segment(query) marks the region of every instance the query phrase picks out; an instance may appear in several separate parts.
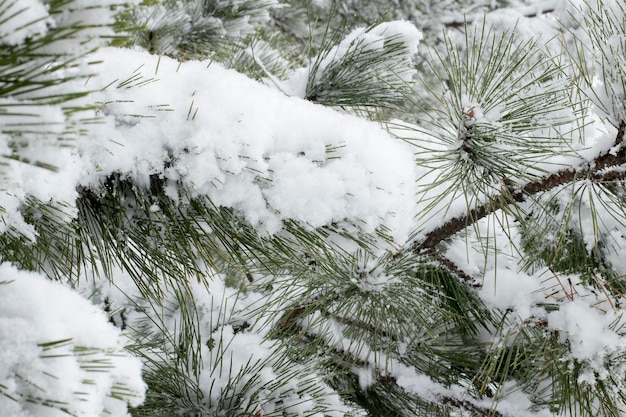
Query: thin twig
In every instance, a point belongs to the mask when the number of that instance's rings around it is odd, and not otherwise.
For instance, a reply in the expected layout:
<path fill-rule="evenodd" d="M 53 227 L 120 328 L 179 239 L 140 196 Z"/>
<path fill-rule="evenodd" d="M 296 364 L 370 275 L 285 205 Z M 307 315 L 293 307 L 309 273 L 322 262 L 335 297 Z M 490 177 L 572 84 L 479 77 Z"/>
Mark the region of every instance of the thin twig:
<path fill-rule="evenodd" d="M 565 286 L 559 277 L 559 275 L 550 267 L 548 267 L 548 269 L 553 275 L 556 280 L 562 289 L 565 296 L 569 301 L 573 301 L 574 299 L 574 291 L 570 292 L 568 292 Z"/>

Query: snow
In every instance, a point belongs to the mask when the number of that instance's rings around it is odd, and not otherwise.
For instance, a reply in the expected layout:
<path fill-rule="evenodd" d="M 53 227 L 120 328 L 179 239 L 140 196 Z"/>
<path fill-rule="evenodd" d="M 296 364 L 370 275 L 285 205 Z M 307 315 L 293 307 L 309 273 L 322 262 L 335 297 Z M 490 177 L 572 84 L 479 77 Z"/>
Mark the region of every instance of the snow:
<path fill-rule="evenodd" d="M 520 271 L 519 259 L 513 255 L 515 250 L 512 246 L 519 244 L 517 240 L 518 235 L 515 229 L 504 230 L 490 217 L 479 222 L 477 234 L 472 233 L 465 239 L 455 240 L 448 248 L 445 255 L 482 286 L 479 292 L 482 299 L 492 306 L 504 311 L 511 310 L 518 320 L 523 321 L 537 316 L 538 312 L 534 306 L 544 300 L 544 279 L 540 273 L 530 274 Z M 497 253 L 484 247 L 489 240 L 500 241 Z M 511 246 L 507 245 L 508 237 L 513 241 Z"/>
<path fill-rule="evenodd" d="M 147 185 L 150 175 L 158 174 L 174 189 L 178 183 L 189 197 L 208 196 L 217 205 L 233 208 L 261 232 L 271 234 L 279 231 L 284 220 L 294 220 L 318 227 L 347 219 L 362 219 L 364 231 L 372 232 L 383 223 L 390 227 L 392 235 L 400 242 L 407 239 L 414 208 L 411 198 L 415 193 L 413 158 L 406 146 L 373 123 L 295 98 L 291 98 L 212 62 L 178 62 L 165 57 L 160 58 L 138 51 L 104 48 L 92 57 L 104 61 L 100 69 L 106 76 L 91 79 L 87 86 L 100 91 L 90 97 L 99 104 L 103 120 L 77 145 L 83 164 L 80 168 L 80 185 L 93 186 L 115 172 Z M 130 76 L 145 84 L 134 88 L 114 88 Z M 167 111 L 155 109 L 157 104 Z"/>
<path fill-rule="evenodd" d="M 591 359 L 599 365 L 597 371 L 604 367 L 604 357 L 613 352 L 626 349 L 626 339 L 611 329 L 620 327 L 621 315 L 614 311 L 601 311 L 581 299 L 576 299 L 563 304 L 559 310 L 549 314 L 549 327 L 562 331 L 561 337 L 569 340 L 572 356 L 577 359 Z"/>
<path fill-rule="evenodd" d="M 44 35 L 48 30 L 48 25 L 54 25 L 54 20 L 48 16 L 48 10 L 46 5 L 39 0 L 23 0 L 19 2 L 14 1 L 3 4 L 0 10 L 2 16 L 12 16 L 11 19 L 3 21 L 0 30 L 0 42 L 10 45 L 19 45 L 26 39 Z"/>
<path fill-rule="evenodd" d="M 372 386 L 375 382 L 375 369 L 371 366 L 367 367 L 357 367 L 352 370 L 357 375 L 360 388 L 365 391 Z"/>
<path fill-rule="evenodd" d="M 44 35 L 47 32 L 48 26 L 54 23 L 48 14 L 47 7 L 39 0 L 23 0 L 19 2 L 8 2 L 8 5 L 3 5 L 1 10 L 3 15 L 13 15 L 14 17 L 4 22 L 0 28 L 0 40 L 4 43 L 11 45 L 19 45 L 27 38 Z"/>
<path fill-rule="evenodd" d="M 504 389 L 505 394 L 493 404 L 491 399 L 476 399 L 467 394 L 467 388 L 457 385 L 446 386 L 433 380 L 427 376 L 416 373 L 415 369 L 399 363 L 394 363 L 391 373 L 397 380 L 398 385 L 409 392 L 416 394 L 421 398 L 435 402 L 446 404 L 448 400 L 457 401 L 474 406 L 487 412 L 496 411 L 500 415 L 509 417 L 554 417 L 553 413 L 546 409 L 537 409 L 530 411 L 533 405 L 527 396 L 519 391 Z"/>
<path fill-rule="evenodd" d="M 449 245 L 445 255 L 480 284 L 478 294 L 488 305 L 507 312 L 512 334 L 517 332 L 516 327 L 525 323 L 543 323 L 550 331 L 557 331 L 561 342 L 569 345 L 570 353 L 560 360 L 581 364 L 582 370 L 578 382 L 583 384 L 594 385 L 600 381 L 621 375 L 626 371 L 616 358 L 626 352 L 626 340 L 623 334 L 624 324 L 623 309 L 617 308 L 601 288 L 606 284 L 601 276 L 595 276 L 599 290 L 582 283 L 579 276 L 566 274 L 543 267 L 523 271 L 517 251 L 520 246 L 518 229 L 515 223 L 501 225 L 492 215 L 478 222 L 476 229 L 469 231 L 463 239 L 456 240 Z M 605 220 L 604 228 L 614 235 L 612 240 L 617 248 L 608 258 L 613 260 L 619 272 L 623 269 L 623 262 L 617 259 L 623 249 L 624 239 L 615 219 L 607 214 L 600 214 Z M 503 338 L 487 332 L 481 336 L 486 343 L 508 343 L 506 332 Z M 559 306 L 557 310 L 549 312 L 539 306 L 547 303 Z M 498 409 L 504 413 L 504 403 L 500 400 Z M 576 216 L 589 217 L 589 212 Z"/>
<path fill-rule="evenodd" d="M 253 2 L 246 0 L 216 0 L 208 4 L 202 0 L 191 0 L 179 3 L 176 13 L 158 2 L 143 4 L 133 11 L 133 17 L 136 24 L 140 27 L 144 26 L 150 29 L 153 35 L 149 41 L 149 48 L 156 53 L 172 55 L 177 55 L 177 48 L 182 44 L 192 48 L 196 48 L 197 34 L 199 30 L 217 37 L 227 38 L 236 41 L 254 33 L 257 29 L 268 23 L 270 19 L 270 9 L 282 7 L 276 0 L 265 0 L 261 2 Z"/>
<path fill-rule="evenodd" d="M 379 24 L 370 29 L 358 28 L 349 33 L 337 46 L 332 48 L 325 59 L 320 63 L 319 74 L 323 73 L 326 67 L 333 62 L 342 60 L 348 54 L 358 48 L 364 52 L 373 51 L 381 51 L 385 48 L 385 43 L 391 40 L 399 42 L 403 45 L 406 50 L 406 56 L 409 57 L 416 53 L 418 45 L 423 36 L 421 32 L 411 23 L 407 21 L 394 21 Z M 401 77 L 405 74 L 399 74 Z"/>
<path fill-rule="evenodd" d="M 55 93 L 62 97 L 71 87 L 73 92 L 85 91 L 83 78 L 94 73 L 93 61 L 83 57 L 95 48 L 108 43 L 108 39 L 115 34 L 110 25 L 116 20 L 112 10 L 120 3 L 116 0 L 96 0 L 57 2 L 53 4 L 45 4 L 37 0 L 4 2 L 0 9 L 2 17 L 0 40 L 28 54 L 30 59 L 15 67 L 10 77 L 21 77 L 25 85 L 15 90 L 11 90 L 0 99 L 0 126 L 8 135 L 1 134 L 0 152 L 13 159 L 4 159 L 0 171 L 5 192 L 0 198 L 4 210 L 0 214 L 0 233 L 11 231 L 32 240 L 36 239 L 36 232 L 23 220 L 20 209 L 28 195 L 50 204 L 71 217 L 76 215 L 73 208 L 80 169 L 79 159 L 72 140 L 76 136 L 77 124 L 85 122 L 76 114 L 68 114 L 68 108 L 56 103 L 47 103 L 56 100 Z M 75 32 L 68 40 L 56 35 L 52 37 L 53 41 L 37 43 L 38 39 L 47 34 L 49 29 L 70 30 Z M 57 62 L 72 62 L 70 66 L 54 71 Z M 58 83 L 59 79 L 75 78 L 74 83 Z M 43 94 L 39 84 L 52 83 Z M 84 30 L 74 31 L 77 24 Z M 30 42 L 28 49 L 23 46 L 24 42 Z M 72 103 L 80 106 L 80 99 Z"/>
<path fill-rule="evenodd" d="M 26 417 L 57 417 L 63 414 L 56 406 L 46 406 L 46 400 L 60 401 L 59 405 L 73 415 L 84 417 L 96 417 L 106 413 L 112 416 L 122 417 L 127 416 L 127 405 L 136 406 L 143 402 L 145 386 L 141 378 L 141 362 L 129 354 L 124 348 L 128 341 L 110 322 L 103 311 L 61 283 L 55 283 L 37 274 L 21 271 L 5 263 L 0 265 L 0 396 L 0 407 L 4 415 Z M 121 400 L 112 396 L 113 391 L 121 394 Z"/>
<path fill-rule="evenodd" d="M 170 341 L 161 346 L 162 351 L 151 352 L 158 363 L 168 352 L 178 352 L 179 348 L 174 342 L 180 338 L 180 325 L 184 322 L 183 309 L 193 308 L 197 315 L 199 336 L 201 341 L 201 371 L 198 377 L 198 386 L 206 401 L 205 413 L 220 412 L 219 404 L 239 397 L 246 407 L 250 403 L 255 413 L 270 414 L 285 411 L 300 415 L 341 417 L 348 410 L 337 393 L 332 390 L 315 371 L 315 366 L 287 362 L 275 343 L 265 337 L 271 326 L 258 320 L 263 319 L 275 322 L 279 317 L 269 312 L 263 317 L 258 314 L 250 315 L 251 310 L 260 307 L 259 302 L 268 302 L 261 295 L 254 293 L 244 294 L 237 289 L 228 287 L 222 279 L 216 279 L 209 282 L 209 292 L 203 283 L 189 282 L 189 303 L 183 307 L 180 300 L 171 292 L 163 302 L 166 311 L 156 320 L 147 320 L 142 310 L 152 311 L 152 307 L 145 301 L 141 301 L 139 292 L 126 272 L 114 267 L 112 271 L 112 285 L 94 280 L 84 280 L 79 291 L 89 294 L 96 294 L 99 299 L 107 299 L 112 309 L 124 308 L 127 322 L 149 327 L 146 332 L 165 333 Z M 312 399 L 302 387 L 314 385 L 319 395 Z M 128 299 L 137 300 L 133 308 L 128 308 Z M 275 401 L 279 396 L 283 400 L 279 405 Z"/>

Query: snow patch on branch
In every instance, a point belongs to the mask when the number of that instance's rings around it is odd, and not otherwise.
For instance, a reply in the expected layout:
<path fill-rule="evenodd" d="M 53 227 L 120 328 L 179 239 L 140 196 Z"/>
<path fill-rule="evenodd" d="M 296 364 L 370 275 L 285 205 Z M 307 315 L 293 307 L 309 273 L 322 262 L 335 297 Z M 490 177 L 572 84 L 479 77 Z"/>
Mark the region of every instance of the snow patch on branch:
<path fill-rule="evenodd" d="M 590 305 L 582 299 L 576 299 L 569 302 L 563 303 L 558 310 L 549 314 L 549 327 L 561 331 L 562 339 L 569 341 L 572 358 L 588 363 L 591 369 L 589 377 L 591 381 L 595 380 L 594 372 L 601 380 L 608 376 L 608 362 L 613 355 L 622 355 L 626 348 L 626 339 L 614 330 L 624 326 L 622 315 L 615 311 L 611 310 L 603 312 Z"/>
<path fill-rule="evenodd" d="M 109 175 L 116 173 L 131 178 L 139 184 L 148 184 L 151 174 L 165 179 L 172 198 L 179 198 L 179 191 L 190 197 L 207 196 L 217 205 L 233 208 L 262 233 L 276 233 L 284 220 L 294 220 L 316 227 L 347 219 L 358 220 L 364 231 L 371 232 L 384 223 L 398 241 L 403 241 L 412 227 L 415 186 L 414 163 L 408 146 L 392 137 L 373 123 L 295 98 L 291 98 L 219 65 L 202 62 L 180 62 L 135 51 L 105 48 L 93 57 L 103 60 L 102 77 L 90 80 L 89 87 L 103 90 L 91 97 L 99 104 L 104 123 L 94 126 L 91 135 L 80 143 L 79 149 L 84 163 L 80 186 L 96 186 Z"/>
<path fill-rule="evenodd" d="M 413 59 L 423 35 L 413 24 L 407 21 L 400 21 L 385 22 L 369 28 L 358 28 L 349 33 L 341 42 L 329 49 L 323 49 L 309 66 L 293 71 L 285 82 L 279 83 L 278 87 L 288 95 L 325 103 L 349 105 L 359 87 L 368 92 L 371 98 L 391 98 L 402 99 L 402 92 L 409 85 L 416 73 Z"/>
<path fill-rule="evenodd" d="M 145 388 L 141 375 L 141 362 L 129 354 L 124 348 L 127 341 L 117 328 L 110 324 L 104 312 L 69 288 L 33 273 L 20 271 L 7 263 L 0 265 L 0 408 L 4 415 L 31 417 L 60 415 L 61 410 L 76 416 L 100 416 L 127 417 L 127 405 L 136 406 L 143 402 Z"/>
<path fill-rule="evenodd" d="M 0 44 L 15 45 L 21 44 L 25 39 L 46 33 L 49 26 L 54 24 L 53 20 L 48 14 L 47 6 L 38 0 L 21 0 L 19 3 L 15 1 L 6 3 L 0 7 L 0 16 L 14 16 L 6 21 L 0 26 Z"/>

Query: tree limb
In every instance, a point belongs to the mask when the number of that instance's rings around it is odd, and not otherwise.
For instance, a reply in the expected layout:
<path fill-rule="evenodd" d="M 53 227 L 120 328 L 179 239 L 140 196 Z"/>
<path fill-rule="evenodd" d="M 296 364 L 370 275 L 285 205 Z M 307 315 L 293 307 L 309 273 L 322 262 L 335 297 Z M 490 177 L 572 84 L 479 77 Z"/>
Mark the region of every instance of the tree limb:
<path fill-rule="evenodd" d="M 409 392 L 401 386 L 393 375 L 381 372 L 373 375 L 373 390 L 377 384 L 386 386 L 385 391 L 390 389 L 414 401 L 419 401 L 438 406 L 447 406 L 457 409 L 470 411 L 476 415 L 487 417 L 512 417 L 512 414 L 505 414 L 495 409 L 494 404 L 490 407 L 486 407 L 478 404 L 470 399 L 456 397 L 451 392 L 450 395 L 442 393 L 431 393 L 426 397 L 416 393 Z M 335 363 L 335 366 L 344 366 L 346 372 L 342 374 L 344 378 L 350 378 L 355 386 L 359 385 L 358 378 L 353 369 L 354 366 L 366 368 L 372 364 L 367 361 L 362 359 L 350 352 L 339 348 L 327 345 L 318 335 L 309 334 L 299 323 L 294 328 L 299 328 L 299 333 L 293 332 L 293 337 L 290 341 L 296 345 L 301 344 L 303 348 L 317 345 L 321 342 L 324 343 L 324 351 L 332 354 L 341 359 L 342 362 Z M 363 405 L 359 399 L 355 397 L 348 392 L 344 392 L 344 396 L 358 404 Z M 331 386 L 336 385 L 330 380 L 326 380 Z"/>
<path fill-rule="evenodd" d="M 471 210 L 464 215 L 451 219 L 441 226 L 427 233 L 423 240 L 414 242 L 412 246 L 413 251 L 420 253 L 434 249 L 439 243 L 481 219 L 510 204 L 525 201 L 527 197 L 551 190 L 563 185 L 583 180 L 589 180 L 595 183 L 606 183 L 626 179 L 626 147 L 623 146 L 626 123 L 622 121 L 618 128 L 615 142 L 616 146 L 621 146 L 617 152 L 608 152 L 599 156 L 584 168 L 575 169 L 571 168 L 564 169 L 547 176 L 528 183 L 520 189 L 509 188 L 502 196 L 500 200 L 491 200 L 486 203 Z M 608 170 L 619 166 L 620 169 Z"/>

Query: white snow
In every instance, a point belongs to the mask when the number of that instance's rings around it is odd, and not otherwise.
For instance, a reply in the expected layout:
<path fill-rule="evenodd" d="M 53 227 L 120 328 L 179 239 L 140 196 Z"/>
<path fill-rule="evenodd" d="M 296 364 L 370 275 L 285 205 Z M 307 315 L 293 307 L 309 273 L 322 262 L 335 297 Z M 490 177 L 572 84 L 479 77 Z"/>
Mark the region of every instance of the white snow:
<path fill-rule="evenodd" d="M 102 124 L 95 125 L 91 134 L 80 141 L 78 146 L 82 163 L 80 185 L 95 185 L 114 172 L 130 177 L 141 184 L 147 184 L 150 175 L 158 174 L 174 188 L 178 182 L 189 197 L 207 195 L 215 204 L 235 208 L 248 222 L 264 233 L 276 233 L 285 219 L 296 220 L 317 227 L 347 219 L 362 219 L 364 230 L 371 232 L 385 223 L 399 242 L 406 240 L 414 211 L 412 197 L 415 193 L 413 159 L 405 144 L 393 138 L 374 123 L 301 100 L 289 97 L 214 63 L 202 62 L 179 62 L 163 57 L 159 58 L 142 52 L 108 48 L 95 53 L 94 59 L 102 59 L 101 73 L 107 75 L 89 81 L 88 87 L 98 90 L 113 84 L 90 98 L 101 104 Z M 133 76 L 149 82 L 136 88 L 114 88 L 119 82 Z M 158 111 L 157 104 L 168 111 Z"/>
<path fill-rule="evenodd" d="M 532 403 L 527 396 L 518 391 L 508 391 L 505 387 L 505 394 L 496 403 L 492 403 L 491 399 L 486 398 L 482 399 L 475 399 L 468 395 L 467 388 L 457 385 L 446 386 L 433 380 L 429 377 L 415 372 L 415 369 L 399 363 L 394 363 L 391 373 L 397 380 L 398 385 L 409 392 L 417 394 L 423 399 L 446 404 L 447 400 L 453 400 L 463 402 L 484 410 L 497 411 L 501 415 L 509 417 L 552 417 L 553 413 L 546 409 L 542 409 L 530 410 Z"/>
<path fill-rule="evenodd" d="M 46 33 L 49 25 L 53 25 L 54 21 L 48 14 L 47 6 L 39 0 L 21 0 L 20 2 L 14 1 L 6 3 L 0 6 L 1 16 L 14 16 L 10 19 L 3 21 L 0 27 L 0 42 L 11 45 L 19 45 L 27 38 L 40 36 Z"/>
<path fill-rule="evenodd" d="M 604 359 L 614 352 L 626 350 L 626 339 L 613 329 L 621 327 L 622 315 L 615 311 L 602 311 L 581 299 L 576 299 L 562 304 L 559 310 L 549 314 L 549 327 L 561 331 L 561 338 L 569 340 L 572 357 L 581 360 L 589 360 L 598 367 L 594 371 L 602 372 L 601 369 L 605 367 Z"/>
<path fill-rule="evenodd" d="M 66 408 L 70 414 L 82 417 L 94 417 L 106 414 L 118 417 L 127 417 L 127 405 L 136 406 L 143 402 L 145 388 L 141 376 L 141 362 L 123 349 L 128 340 L 111 324 L 103 311 L 61 283 L 55 283 L 37 274 L 21 271 L 5 263 L 0 265 L 0 409 L 7 416 L 34 417 L 57 417 L 62 414 L 58 408 Z M 46 400 L 60 401 L 57 407 L 46 405 Z M 114 392 L 122 396 L 120 400 L 113 396 Z"/>

